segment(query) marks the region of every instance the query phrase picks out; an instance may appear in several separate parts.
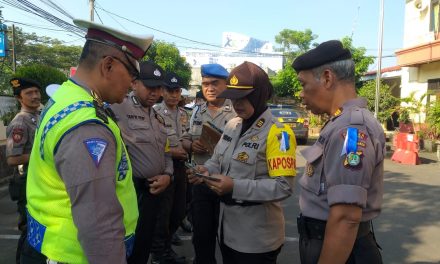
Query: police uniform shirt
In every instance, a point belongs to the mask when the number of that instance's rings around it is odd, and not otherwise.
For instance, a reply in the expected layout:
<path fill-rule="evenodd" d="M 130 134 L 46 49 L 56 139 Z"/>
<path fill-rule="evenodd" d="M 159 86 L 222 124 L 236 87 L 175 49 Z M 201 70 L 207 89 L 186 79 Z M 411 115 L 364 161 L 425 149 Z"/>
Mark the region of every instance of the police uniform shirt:
<path fill-rule="evenodd" d="M 190 125 L 189 131 L 183 135 L 182 140 L 186 140 L 193 141 L 199 139 L 202 131 L 202 127 L 204 123 L 210 122 L 214 124 L 218 128 L 223 130 L 227 122 L 237 116 L 233 108 L 232 103 L 229 99 L 226 99 L 222 107 L 218 109 L 214 115 L 211 115 L 212 111 L 208 109 L 208 103 L 205 103 L 199 106 L 193 114 L 191 118 L 192 122 Z M 198 154 L 194 153 L 193 157 L 196 164 L 202 164 L 211 157 L 209 154 Z"/>
<path fill-rule="evenodd" d="M 188 122 L 188 114 L 183 108 L 179 107 L 173 110 L 168 109 L 168 108 L 164 102 L 155 105 L 154 108 L 159 115 L 163 118 L 165 127 L 166 128 L 170 147 L 182 147 L 180 139 L 187 130 Z"/>
<path fill-rule="evenodd" d="M 366 99 L 358 98 L 346 102 L 342 107 L 342 112 L 334 115 L 322 130 L 319 138 L 314 145 L 301 151 L 307 162 L 304 174 L 299 181 L 301 186 L 300 201 L 300 208 L 303 215 L 316 219 L 327 220 L 330 207 L 335 204 L 350 204 L 360 206 L 363 212 L 361 221 L 371 220 L 379 215 L 381 209 L 383 192 L 383 169 L 385 150 L 385 138 L 383 130 L 380 124 L 366 108 L 367 104 Z M 347 134 L 349 130 L 357 132 L 357 138 L 351 146 L 356 146 L 355 154 L 350 156 L 347 150 L 347 146 L 349 139 Z"/>
<path fill-rule="evenodd" d="M 213 156 L 205 163 L 205 167 L 209 170 L 210 174 L 221 174 L 226 175 L 234 179 L 232 198 L 239 203 L 240 201 L 257 202 L 262 204 L 249 206 L 230 205 L 220 204 L 220 225 L 219 232 L 223 232 L 224 243 L 229 247 L 242 253 L 262 253 L 276 250 L 284 243 L 285 235 L 285 229 L 284 214 L 280 201 L 291 195 L 294 178 L 296 174 L 295 165 L 295 157 L 296 141 L 292 130 L 276 121 L 268 108 L 240 138 L 240 134 L 242 123 L 242 119 L 238 117 L 233 119 L 226 125 L 223 135 L 216 147 Z M 279 131 L 289 131 L 288 144 L 286 152 L 280 150 L 281 144 L 279 134 L 269 134 L 274 123 L 281 127 Z"/>
<path fill-rule="evenodd" d="M 39 116 L 38 112 L 29 112 L 22 109 L 14 118 L 8 126 L 6 131 L 7 137 L 6 157 L 17 156 L 25 154 L 30 154 L 33 145 L 35 133 L 36 128 L 39 120 Z"/>
<path fill-rule="evenodd" d="M 150 109 L 143 107 L 132 91 L 124 100 L 121 104 L 113 104 L 111 107 L 115 114 L 124 139 L 131 162 L 133 170 L 133 176 L 140 178 L 149 178 L 158 175 L 166 174 L 173 175 L 173 165 L 167 142 L 167 132 L 164 126 L 163 118 L 151 107 Z"/>

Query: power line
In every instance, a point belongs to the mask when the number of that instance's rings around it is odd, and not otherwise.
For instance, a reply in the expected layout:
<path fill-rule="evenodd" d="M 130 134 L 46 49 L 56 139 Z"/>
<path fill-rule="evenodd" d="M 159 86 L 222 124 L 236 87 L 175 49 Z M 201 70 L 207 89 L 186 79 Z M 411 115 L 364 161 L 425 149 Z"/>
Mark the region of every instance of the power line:
<path fill-rule="evenodd" d="M 54 31 L 71 32 L 64 29 L 57 29 L 42 27 L 43 26 L 32 25 L 20 22 L 9 20 L 5 20 L 5 22 L 9 22 L 25 26 L 32 28 L 41 29 L 49 30 Z"/>
<path fill-rule="evenodd" d="M 109 17 L 114 21 L 120 25 L 125 31 L 130 32 L 127 28 L 126 28 L 117 20 L 110 14 L 106 12 Z M 99 3 L 95 0 L 95 7 L 97 4 L 98 8 L 101 8 L 102 9 Z M 96 11 L 96 6 L 95 9 Z"/>
<path fill-rule="evenodd" d="M 239 50 L 227 48 L 225 48 L 221 46 L 203 42 L 191 39 L 161 30 L 142 24 L 138 22 L 119 15 L 109 11 L 101 7 L 96 7 L 108 13 L 125 20 L 140 26 L 159 32 L 170 36 L 188 41 L 194 43 L 202 45 L 209 46 L 222 49 L 227 50 L 234 52 L 238 52 L 247 54 L 266 55 L 274 55 L 269 53 L 255 52 L 247 52 Z"/>

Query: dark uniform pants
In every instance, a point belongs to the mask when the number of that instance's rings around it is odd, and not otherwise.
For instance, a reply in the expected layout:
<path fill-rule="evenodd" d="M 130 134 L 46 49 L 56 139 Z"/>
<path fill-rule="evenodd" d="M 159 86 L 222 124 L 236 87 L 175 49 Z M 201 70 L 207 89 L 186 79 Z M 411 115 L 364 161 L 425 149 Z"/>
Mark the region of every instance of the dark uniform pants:
<path fill-rule="evenodd" d="M 197 185 L 193 185 L 193 193 L 191 207 L 193 230 L 193 236 L 192 240 L 195 253 L 195 262 L 198 264 L 216 264 L 215 254 L 219 212 L 219 196 L 211 190 L 204 184 L 199 184 Z"/>
<path fill-rule="evenodd" d="M 235 250 L 229 247 L 222 243 L 220 247 L 221 249 L 223 264 L 250 264 L 248 263 L 257 264 L 276 264 L 277 258 L 281 250 L 281 247 L 273 251 L 262 253 L 243 253 Z"/>
<path fill-rule="evenodd" d="M 19 214 L 18 229 L 22 232 L 18 241 L 16 253 L 16 263 L 19 264 L 20 262 L 20 257 L 23 245 L 26 238 L 27 228 L 27 224 L 26 226 L 27 221 L 26 206 L 27 203 L 26 198 L 26 174 L 20 175 L 18 173 L 15 169 L 14 175 L 9 184 L 9 190 L 10 196 L 13 201 L 17 201 L 17 211 Z"/>
<path fill-rule="evenodd" d="M 173 159 L 174 174 L 174 180 L 167 189 L 163 193 L 164 197 L 161 202 L 160 211 L 156 224 L 156 229 L 154 235 L 154 239 L 152 248 L 152 252 L 159 254 L 163 254 L 165 250 L 171 246 L 171 240 L 172 236 L 177 230 L 185 216 L 186 212 L 186 191 L 187 185 L 186 172 L 183 161 Z"/>
<path fill-rule="evenodd" d="M 132 254 L 128 259 L 128 264 L 136 264 L 134 263 L 144 264 L 148 262 L 150 251 L 158 214 L 160 210 L 161 201 L 163 198 L 163 193 L 158 195 L 152 195 L 149 191 L 147 180 L 133 177 L 134 184 L 136 191 L 138 200 L 139 216 L 135 233 L 135 240 Z"/>
<path fill-rule="evenodd" d="M 300 258 L 302 264 L 315 264 L 318 262 L 323 243 L 326 222 L 319 220 L 300 216 L 298 219 L 298 231 L 300 235 L 299 244 Z M 374 235 L 371 231 L 371 227 L 370 222 L 362 222 L 359 228 L 357 237 L 351 253 L 346 263 L 349 264 L 382 264 L 382 258 L 376 241 Z"/>

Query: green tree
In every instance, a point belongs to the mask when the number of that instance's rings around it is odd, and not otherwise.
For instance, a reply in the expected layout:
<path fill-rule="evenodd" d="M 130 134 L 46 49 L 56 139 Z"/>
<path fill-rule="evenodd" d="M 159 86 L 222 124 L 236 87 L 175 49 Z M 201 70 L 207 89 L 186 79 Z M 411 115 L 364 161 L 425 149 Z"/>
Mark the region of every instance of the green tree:
<path fill-rule="evenodd" d="M 351 38 L 346 36 L 346 37 L 342 38 L 341 41 L 342 42 L 344 47 L 349 49 L 351 52 L 353 60 L 355 64 L 355 80 L 358 85 L 360 80 L 360 79 L 367 71 L 369 66 L 374 62 L 374 58 L 371 56 L 365 56 L 366 50 L 364 47 L 359 47 L 357 48 L 353 46 Z"/>
<path fill-rule="evenodd" d="M 297 99 L 301 88 L 300 84 L 297 78 L 297 75 L 293 68 L 289 66 L 290 67 L 286 67 L 278 72 L 275 76 L 271 77 L 271 81 L 276 95 L 282 97 L 290 96 L 294 95 Z"/>
<path fill-rule="evenodd" d="M 392 113 L 396 111 L 400 104 L 400 100 L 392 95 L 390 87 L 386 83 L 381 82 L 379 88 L 380 94 L 379 103 L 378 120 L 382 123 L 386 122 L 391 117 Z M 358 90 L 358 94 L 362 97 L 366 98 L 368 103 L 368 108 L 371 112 L 375 112 L 376 85 L 376 81 L 372 80 L 374 81 L 369 81 L 363 84 L 363 86 Z"/>
<path fill-rule="evenodd" d="M 143 60 L 152 60 L 162 67 L 165 71 L 174 72 L 181 78 L 184 86 L 187 88 L 191 79 L 191 66 L 186 62 L 184 58 L 180 56 L 180 53 L 176 46 L 173 44 L 162 41 L 154 41 Z"/>
<path fill-rule="evenodd" d="M 47 85 L 52 84 L 61 84 L 67 80 L 66 74 L 55 68 L 50 66 L 37 64 L 32 64 L 34 65 L 24 66 L 19 68 L 14 76 L 15 77 L 20 77 L 32 79 L 36 81 L 40 84 L 43 89 L 41 93 L 42 97 L 42 103 L 44 104 L 48 101 L 48 97 L 44 90 Z"/>
<path fill-rule="evenodd" d="M 312 45 L 314 46 L 318 45 L 316 43 L 312 43 L 318 36 L 312 33 L 311 29 L 307 29 L 303 31 L 300 31 L 288 29 L 283 29 L 279 34 L 275 36 L 275 42 L 282 46 L 276 50 L 283 52 L 287 59 L 287 63 L 290 64 L 297 57 L 303 53 L 308 51 Z"/>
<path fill-rule="evenodd" d="M 69 68 L 77 65 L 82 50 L 81 46 L 64 45 L 63 41 L 44 36 L 39 36 L 34 33 L 27 33 L 17 26 L 15 29 L 15 44 L 17 68 L 31 64 L 37 64 L 50 65 L 53 67 L 67 72 Z M 12 34 L 8 34 L 8 39 L 9 43 L 12 43 Z M 9 58 L 8 63 L 11 68 L 12 63 L 11 58 Z M 12 28 L 9 28 L 9 32 L 11 32 Z"/>

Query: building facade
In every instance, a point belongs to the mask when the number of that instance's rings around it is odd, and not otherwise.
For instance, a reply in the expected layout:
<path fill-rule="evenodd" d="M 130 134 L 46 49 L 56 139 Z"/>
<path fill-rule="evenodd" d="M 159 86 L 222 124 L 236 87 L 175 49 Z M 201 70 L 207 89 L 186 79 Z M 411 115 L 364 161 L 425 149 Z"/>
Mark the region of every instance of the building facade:
<path fill-rule="evenodd" d="M 417 100 L 421 100 L 425 106 L 420 111 L 421 114 L 413 114 L 412 118 L 423 123 L 425 119 L 426 105 L 440 99 L 440 36 L 439 32 L 440 20 L 440 0 L 406 0 L 405 11 L 404 36 L 403 49 L 396 51 L 397 63 L 401 67 L 401 97 L 404 98 L 413 95 Z"/>

